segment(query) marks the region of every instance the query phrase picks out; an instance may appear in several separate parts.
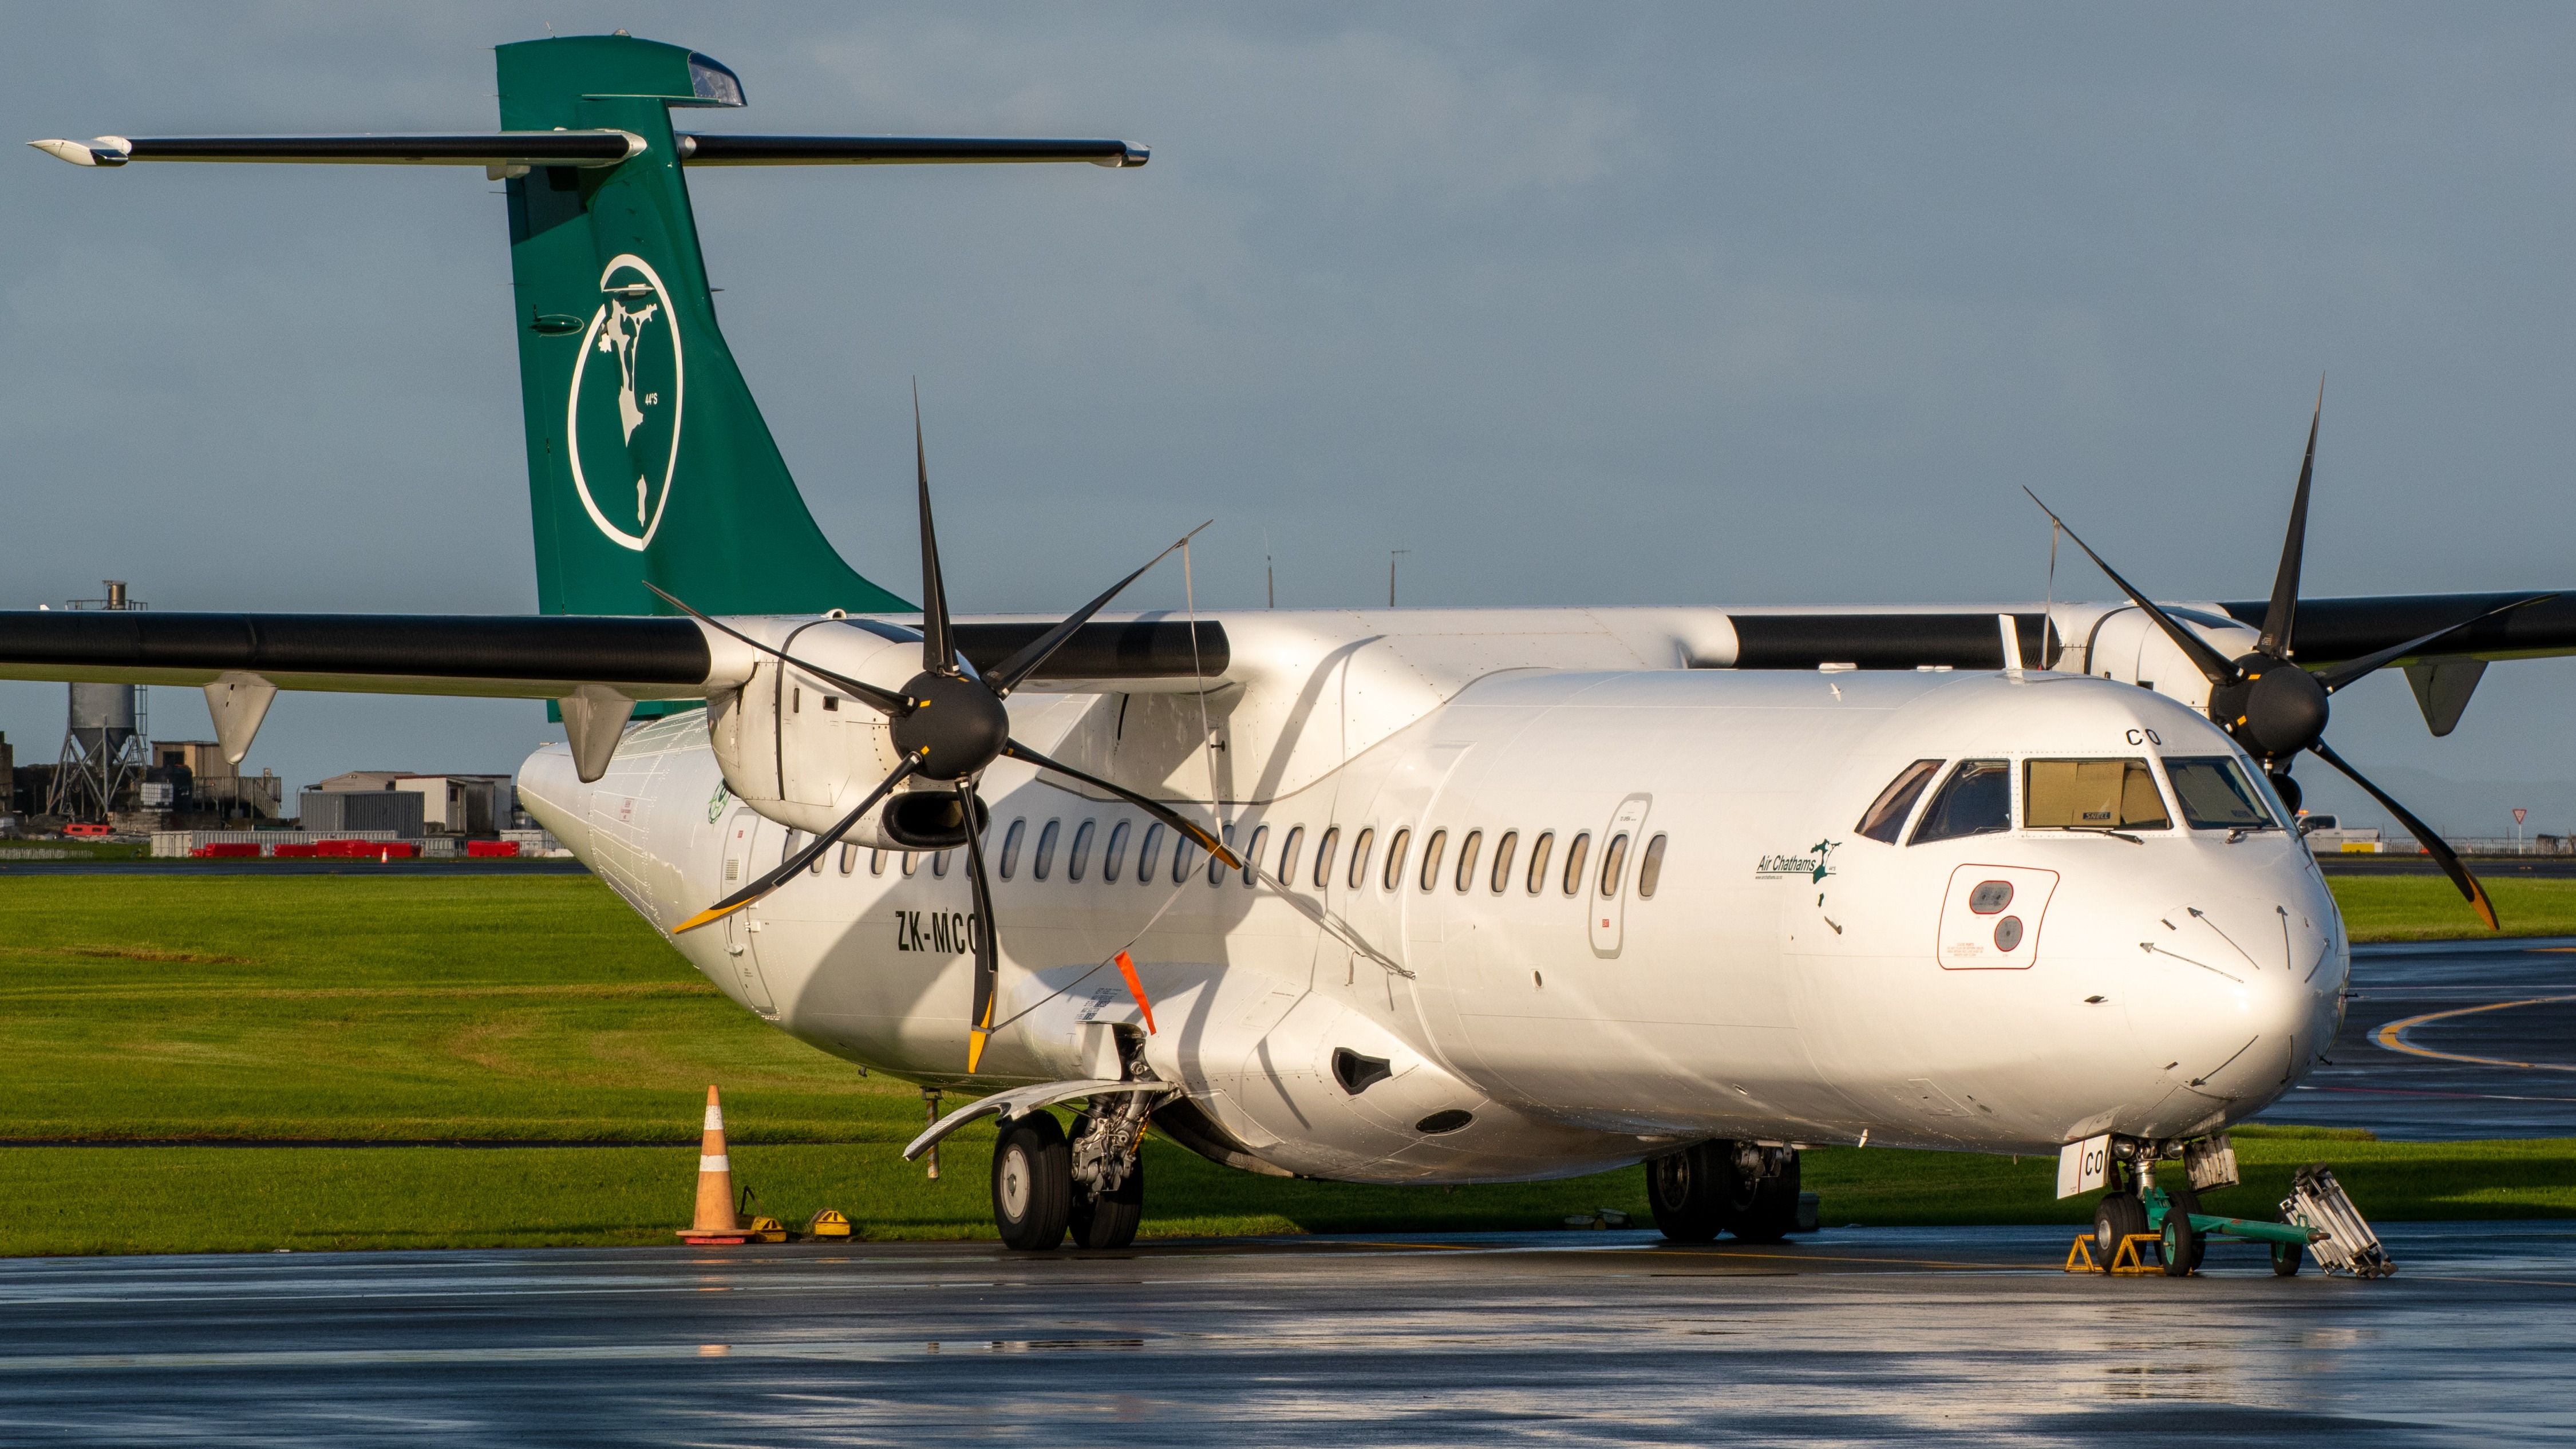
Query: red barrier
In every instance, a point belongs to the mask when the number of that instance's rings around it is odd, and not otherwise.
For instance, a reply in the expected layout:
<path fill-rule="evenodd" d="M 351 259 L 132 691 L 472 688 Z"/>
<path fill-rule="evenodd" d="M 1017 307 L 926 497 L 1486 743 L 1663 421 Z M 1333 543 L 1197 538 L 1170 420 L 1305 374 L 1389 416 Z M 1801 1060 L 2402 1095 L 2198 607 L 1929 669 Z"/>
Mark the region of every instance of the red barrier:
<path fill-rule="evenodd" d="M 272 857 L 282 859 L 295 859 L 314 858 L 322 854 L 319 845 L 309 843 L 280 843 L 273 848 Z"/>
<path fill-rule="evenodd" d="M 241 842 L 218 842 L 199 846 L 189 853 L 196 858 L 234 859 L 239 858 L 260 858 L 261 848 L 257 843 Z"/>
<path fill-rule="evenodd" d="M 493 841 L 475 840 L 466 843 L 466 854 L 471 858 L 513 858 L 520 854 L 520 841 Z"/>

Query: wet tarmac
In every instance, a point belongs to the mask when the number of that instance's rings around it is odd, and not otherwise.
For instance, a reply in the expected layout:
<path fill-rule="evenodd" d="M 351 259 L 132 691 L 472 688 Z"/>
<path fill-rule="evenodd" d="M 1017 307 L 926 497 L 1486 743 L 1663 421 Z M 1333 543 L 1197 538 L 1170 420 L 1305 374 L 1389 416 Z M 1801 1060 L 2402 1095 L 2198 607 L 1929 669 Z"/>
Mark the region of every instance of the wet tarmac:
<path fill-rule="evenodd" d="M 2356 947 L 2346 1022 L 2327 1058 L 2260 1121 L 2368 1128 L 2391 1140 L 2453 1140 L 2522 1137 L 2576 1137 L 2576 937 L 2529 940 L 2390 944 Z"/>
<path fill-rule="evenodd" d="M 1828 1442 L 2433 1445 L 2561 1442 L 2576 1433 L 2576 1224 L 2394 1225 L 2385 1236 L 2402 1269 L 2394 1280 L 2275 1279 L 2259 1250 L 2220 1243 L 2194 1280 L 2062 1274 L 2066 1228 L 1836 1230 L 1781 1246 L 1678 1249 L 1638 1231 L 1373 1240 L 1249 1240 L 1031 1258 L 980 1245 L 936 1245 L 42 1260 L 0 1263 L 0 1442 L 38 1443 L 601 1445 L 676 1444 L 1333 1444 Z"/>

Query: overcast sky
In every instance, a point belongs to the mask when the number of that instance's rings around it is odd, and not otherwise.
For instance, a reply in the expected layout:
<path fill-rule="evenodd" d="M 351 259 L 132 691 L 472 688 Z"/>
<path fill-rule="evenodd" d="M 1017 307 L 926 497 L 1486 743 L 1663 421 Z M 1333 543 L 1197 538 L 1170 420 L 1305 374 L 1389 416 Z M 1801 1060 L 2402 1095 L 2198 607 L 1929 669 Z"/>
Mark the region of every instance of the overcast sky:
<path fill-rule="evenodd" d="M 5 136 L 493 127 L 493 43 L 616 27 L 705 50 L 741 73 L 750 109 L 690 119 L 708 130 L 1117 135 L 1155 148 L 1147 169 L 899 168 L 692 173 L 697 213 L 730 340 L 822 525 L 861 571 L 913 594 L 906 378 L 921 377 L 953 597 L 962 610 L 1065 610 L 1190 524 L 1215 516 L 1196 561 L 1202 603 L 1258 604 L 1266 539 L 1285 606 L 1383 602 L 1388 549 L 1404 548 L 1403 602 L 1468 605 L 2035 599 L 2044 589 L 2048 530 L 2019 492 L 2033 486 L 2158 596 L 2241 599 L 2266 593 L 2318 375 L 2329 377 L 2306 586 L 2311 594 L 2576 586 L 2567 420 L 2576 381 L 2576 12 L 2561 6 L 804 6 L 540 5 L 9 6 Z M 7 533 L 0 606 L 60 602 L 120 576 L 157 609 L 521 612 L 534 606 L 502 200 L 476 170 L 166 167 L 83 172 L 14 146 L 0 161 L 0 462 Z M 2576 660 L 2498 666 L 2451 739 L 2429 739 L 2396 673 L 2338 697 L 2333 742 L 2363 766 L 2511 784 L 2576 810 L 2566 746 Z M 300 785 L 349 767 L 509 771 L 547 731 L 538 705 L 286 695 L 251 757 Z M 59 748 L 63 689 L 0 684 L 0 725 L 26 762 Z M 2506 830 L 2488 791 L 2417 802 L 2449 830 Z M 156 735 L 208 734 L 199 697 L 155 691 Z M 2098 575 L 2063 566 L 2059 595 L 2108 596 Z M 1139 601 L 1178 603 L 1170 570 Z"/>

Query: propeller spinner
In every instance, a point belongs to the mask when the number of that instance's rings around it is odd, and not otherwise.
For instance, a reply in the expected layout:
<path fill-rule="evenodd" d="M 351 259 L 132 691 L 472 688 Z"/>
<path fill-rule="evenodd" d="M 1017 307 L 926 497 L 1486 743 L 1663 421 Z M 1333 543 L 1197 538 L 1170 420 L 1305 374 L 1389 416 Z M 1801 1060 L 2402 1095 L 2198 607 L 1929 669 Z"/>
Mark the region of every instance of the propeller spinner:
<path fill-rule="evenodd" d="M 2033 494 L 2034 501 L 2199 670 L 2210 685 L 2208 715 L 2261 763 L 2280 797 L 2295 811 L 2302 795 L 2289 770 L 2299 753 L 2312 753 L 2360 786 L 2397 818 L 2444 870 L 2491 930 L 2499 926 L 2485 890 L 2440 836 L 2326 745 L 2323 738 L 2330 716 L 2330 696 L 2394 661 L 2417 653 L 2487 618 L 2556 596 L 2536 594 L 2368 655 L 2313 671 L 2294 662 L 2295 623 L 2322 397 L 2321 385 L 2274 585 L 2254 651 L 2231 660 L 2145 597 Z"/>
<path fill-rule="evenodd" d="M 647 582 L 658 596 L 705 624 L 872 705 L 885 714 L 902 762 L 843 819 L 761 877 L 676 926 L 675 933 L 697 929 L 753 904 L 808 868 L 900 785 L 915 777 L 952 787 L 961 814 L 977 928 L 971 933 L 975 964 L 967 1070 L 976 1071 L 993 1026 L 999 957 L 989 880 L 980 837 L 984 814 L 976 797 L 982 772 L 1003 755 L 1082 782 L 1139 808 L 1189 838 L 1234 870 L 1243 863 L 1216 835 L 1157 801 L 1056 761 L 1014 740 L 1003 701 L 1086 623 L 1143 573 L 1195 536 L 1195 528 L 988 673 L 969 672 L 955 649 L 935 531 L 917 394 L 914 399 L 918 495 L 923 572 L 923 668 L 898 694 L 819 668 L 711 618 Z"/>

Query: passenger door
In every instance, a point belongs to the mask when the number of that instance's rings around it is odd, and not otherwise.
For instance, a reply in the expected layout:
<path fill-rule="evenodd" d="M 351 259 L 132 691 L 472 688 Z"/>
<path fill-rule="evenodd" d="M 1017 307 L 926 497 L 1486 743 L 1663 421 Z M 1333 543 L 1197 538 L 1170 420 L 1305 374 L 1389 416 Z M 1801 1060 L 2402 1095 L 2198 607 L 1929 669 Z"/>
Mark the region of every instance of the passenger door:
<path fill-rule="evenodd" d="M 1646 838 L 1644 827 L 1652 797 L 1640 794 L 1627 797 L 1617 808 L 1602 838 L 1603 844 L 1596 858 L 1586 866 L 1591 878 L 1585 885 L 1591 946 L 1597 958 L 1617 958 L 1624 944 L 1624 912 L 1630 878 L 1634 875 Z"/>
<path fill-rule="evenodd" d="M 778 862 L 784 847 L 784 830 L 745 806 L 736 806 L 726 823 L 719 890 L 720 898 L 732 894 Z M 725 951 L 743 1000 L 762 1016 L 775 1018 L 776 1007 L 758 965 L 754 939 L 760 927 L 757 904 L 727 915 L 723 921 Z"/>

